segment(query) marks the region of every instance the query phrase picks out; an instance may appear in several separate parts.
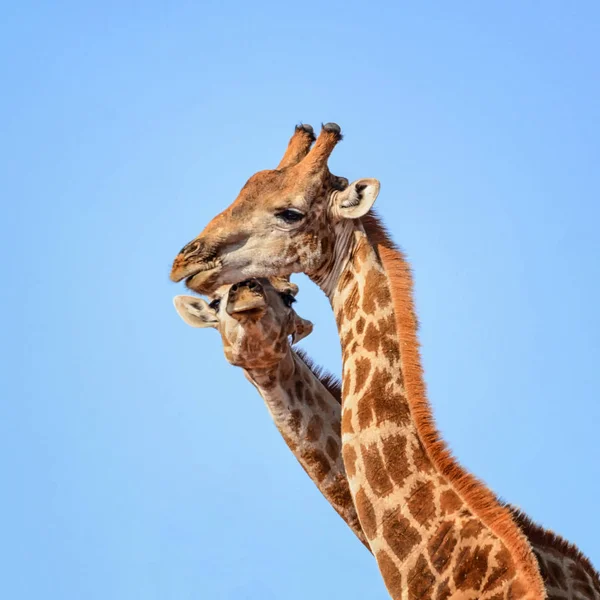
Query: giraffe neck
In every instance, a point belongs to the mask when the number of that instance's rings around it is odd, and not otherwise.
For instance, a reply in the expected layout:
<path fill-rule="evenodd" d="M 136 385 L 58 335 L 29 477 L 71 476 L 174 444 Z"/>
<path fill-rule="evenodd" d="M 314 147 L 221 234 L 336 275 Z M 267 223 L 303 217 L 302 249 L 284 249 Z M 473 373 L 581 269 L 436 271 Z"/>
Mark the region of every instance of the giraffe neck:
<path fill-rule="evenodd" d="M 338 434 L 341 430 L 341 411 L 340 407 L 341 391 L 337 382 L 314 366 L 309 358 L 299 352 L 292 357 L 303 376 L 281 384 L 286 393 L 275 392 L 276 380 L 295 370 L 295 366 L 269 370 L 252 372 L 246 371 L 246 375 L 259 390 L 273 416 L 276 425 L 292 452 L 328 501 L 342 517 L 365 546 L 369 547 L 359 521 L 350 493 L 343 464 L 339 455 L 341 448 L 339 437 L 325 442 L 325 452 L 331 460 L 330 480 L 342 482 L 338 488 L 324 485 L 319 463 L 303 461 L 302 455 L 306 450 L 308 427 L 303 428 L 302 423 L 314 422 L 315 415 L 323 420 L 322 431 L 332 431 Z M 537 559 L 548 598 L 559 599 L 581 597 L 593 600 L 600 600 L 600 576 L 588 559 L 575 547 L 558 536 L 533 523 L 526 515 L 511 507 L 515 520 L 527 538 Z M 292 412 L 300 407 L 302 411 L 292 417 Z M 304 376 L 309 379 L 308 385 Z M 323 451 L 320 444 L 318 450 Z"/>
<path fill-rule="evenodd" d="M 365 546 L 369 546 L 360 526 L 350 493 L 341 454 L 341 436 L 340 431 L 341 409 L 340 402 L 333 396 L 300 355 L 290 349 L 285 358 L 274 367 L 263 369 L 244 369 L 245 376 L 256 388 L 265 402 L 277 428 L 288 446 L 308 475 L 328 501 L 350 527 Z"/>
<path fill-rule="evenodd" d="M 416 320 L 412 303 L 412 285 L 408 265 L 381 230 L 368 231 L 369 219 L 365 219 L 367 234 L 360 224 L 353 226 L 349 247 L 334 253 L 333 264 L 340 265 L 339 256 L 345 252 L 347 259 L 333 285 L 318 273 L 313 278 L 329 296 L 335 315 L 342 347 L 343 368 L 342 453 L 352 495 L 362 527 L 392 598 L 396 599 L 413 597 L 458 598 L 544 598 L 545 594 L 537 563 L 529 545 L 508 512 L 485 486 L 467 473 L 454 461 L 437 434 L 425 396 L 416 337 Z"/>
<path fill-rule="evenodd" d="M 307 432 L 296 425 L 290 429 L 291 411 L 303 407 L 301 416 L 293 418 L 295 423 L 310 423 L 316 414 L 323 419 L 322 431 L 341 432 L 341 412 L 340 408 L 341 390 L 337 382 L 314 366 L 308 357 L 300 353 L 294 357 L 300 368 L 307 367 L 310 380 L 310 385 L 296 383 L 297 379 L 283 387 L 293 390 L 289 396 L 276 396 L 271 392 L 275 378 L 282 376 L 264 372 L 257 373 L 253 382 L 265 400 L 279 430 L 292 452 L 325 497 L 342 517 L 365 546 L 370 549 L 360 525 L 347 483 L 341 484 L 339 489 L 323 486 L 318 464 L 303 462 L 302 455 Z M 548 599 L 560 599 L 581 597 L 593 600 L 600 600 L 600 576 L 591 563 L 577 548 L 555 534 L 533 523 L 526 515 L 511 507 L 515 520 L 527 538 L 537 559 Z M 326 454 L 331 460 L 331 479 L 345 482 L 346 476 L 342 462 L 334 452 L 341 452 L 341 445 L 329 441 L 326 445 Z M 267 383 L 258 387 L 257 379 Z M 322 406 L 331 406 L 331 410 L 324 410 Z M 311 389 L 312 393 L 308 394 L 305 389 Z"/>

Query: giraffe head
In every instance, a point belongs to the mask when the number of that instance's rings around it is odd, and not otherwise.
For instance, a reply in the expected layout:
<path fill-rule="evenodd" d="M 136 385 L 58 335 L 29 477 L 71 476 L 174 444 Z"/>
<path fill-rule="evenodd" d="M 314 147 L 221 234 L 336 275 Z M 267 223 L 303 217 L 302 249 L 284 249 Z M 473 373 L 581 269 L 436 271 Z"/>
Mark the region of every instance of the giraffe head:
<path fill-rule="evenodd" d="M 324 125 L 316 143 L 312 127 L 306 125 L 298 126 L 277 169 L 258 172 L 249 179 L 233 203 L 211 221 L 200 235 L 184 247 L 175 258 L 170 277 L 175 282 L 185 279 L 187 287 L 200 293 L 213 293 L 219 286 L 255 277 L 286 276 L 294 272 L 302 272 L 312 275 L 327 272 L 333 265 L 336 245 L 346 229 L 338 225 L 364 216 L 374 203 L 379 191 L 379 182 L 374 179 L 361 179 L 349 184 L 347 179 L 332 175 L 326 163 L 335 146 L 342 138 L 339 126 L 331 123 Z"/>
<path fill-rule="evenodd" d="M 313 327 L 312 323 L 298 316 L 292 306 L 298 290 L 296 285 L 284 279 L 272 278 L 271 280 L 263 279 L 251 279 L 237 284 L 221 286 L 214 294 L 210 303 L 198 297 L 181 295 L 174 298 L 176 310 L 186 323 L 194 327 L 211 327 L 217 329 L 221 335 L 226 358 L 231 364 L 248 369 L 269 368 L 279 363 L 290 349 L 290 339 L 294 343 L 310 334 Z"/>

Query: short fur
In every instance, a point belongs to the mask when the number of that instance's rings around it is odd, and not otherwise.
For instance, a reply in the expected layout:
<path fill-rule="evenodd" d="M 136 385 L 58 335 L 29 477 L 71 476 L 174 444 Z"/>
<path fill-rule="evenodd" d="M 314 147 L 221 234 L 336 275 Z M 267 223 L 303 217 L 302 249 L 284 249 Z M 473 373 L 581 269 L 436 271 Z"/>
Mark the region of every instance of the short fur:
<path fill-rule="evenodd" d="M 519 509 L 509 504 L 502 503 L 498 498 L 495 499 L 502 507 L 508 509 L 514 521 L 531 545 L 536 549 L 551 548 L 583 567 L 594 583 L 596 589 L 600 592 L 600 575 L 596 570 L 587 556 L 574 545 L 557 534 L 540 526 Z M 302 350 L 295 350 L 298 355 L 334 398 L 341 403 L 341 383 L 339 378 L 318 365 Z M 365 227 L 374 235 L 374 231 L 369 225 Z"/>
<path fill-rule="evenodd" d="M 328 371 L 324 368 L 318 365 L 308 356 L 306 352 L 300 349 L 296 349 L 295 352 L 303 361 L 315 376 L 320 381 L 330 394 L 334 397 L 337 402 L 341 404 L 342 398 L 341 382 L 338 377 Z"/>
<path fill-rule="evenodd" d="M 387 232 L 375 214 L 372 212 L 361 221 L 372 244 L 377 248 L 391 283 L 399 335 L 402 341 L 407 342 L 412 351 L 403 343 L 404 358 L 404 365 L 409 401 L 421 436 L 430 458 L 451 481 L 469 506 L 507 545 L 527 574 L 533 574 L 534 583 L 540 582 L 540 567 L 531 546 L 537 549 L 551 548 L 582 566 L 594 583 L 595 587 L 600 591 L 600 576 L 586 556 L 575 546 L 558 535 L 539 526 L 518 509 L 498 499 L 485 484 L 464 470 L 452 455 L 437 430 L 429 403 L 425 396 L 425 387 L 422 377 L 418 345 L 416 337 L 417 323 L 412 304 L 412 276 L 403 255 L 390 238 Z M 299 355 L 311 370 L 338 402 L 341 402 L 341 384 L 338 378 L 314 363 L 304 351 L 298 351 Z"/>
<path fill-rule="evenodd" d="M 412 295 L 413 285 L 410 268 L 403 254 L 395 245 L 376 215 L 372 211 L 362 219 L 367 236 L 378 252 L 389 279 L 400 346 L 407 398 L 422 442 L 431 461 L 442 474 L 446 476 L 469 507 L 506 545 L 518 566 L 530 580 L 531 589 L 536 589 L 540 597 L 546 597 L 537 561 L 527 540 L 517 525 L 508 507 L 502 503 L 498 499 L 486 485 L 464 469 L 455 459 L 436 428 L 430 405 L 427 399 L 420 358 L 417 324 Z"/>
<path fill-rule="evenodd" d="M 535 547 L 544 548 L 552 548 L 582 566 L 592 580 L 598 593 L 600 593 L 600 574 L 596 570 L 589 559 L 579 548 L 551 530 L 546 529 L 533 521 L 530 517 L 514 506 L 507 504 L 507 508 L 510 510 L 515 521 L 520 528 Z"/>

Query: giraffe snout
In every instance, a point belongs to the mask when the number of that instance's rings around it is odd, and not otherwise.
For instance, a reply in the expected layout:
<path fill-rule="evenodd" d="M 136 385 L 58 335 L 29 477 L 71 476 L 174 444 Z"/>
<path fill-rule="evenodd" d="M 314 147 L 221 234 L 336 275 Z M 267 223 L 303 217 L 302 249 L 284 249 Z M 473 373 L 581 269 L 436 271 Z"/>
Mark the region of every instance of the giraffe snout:
<path fill-rule="evenodd" d="M 246 281 L 232 285 L 228 294 L 227 313 L 235 318 L 247 316 L 257 316 L 263 313 L 267 306 L 266 298 L 263 286 L 260 282 L 255 279 L 251 279 Z"/>
<path fill-rule="evenodd" d="M 170 277 L 172 281 L 177 282 L 191 275 L 212 269 L 217 265 L 215 249 L 198 239 L 195 239 L 182 248 L 174 260 L 171 271 Z"/>

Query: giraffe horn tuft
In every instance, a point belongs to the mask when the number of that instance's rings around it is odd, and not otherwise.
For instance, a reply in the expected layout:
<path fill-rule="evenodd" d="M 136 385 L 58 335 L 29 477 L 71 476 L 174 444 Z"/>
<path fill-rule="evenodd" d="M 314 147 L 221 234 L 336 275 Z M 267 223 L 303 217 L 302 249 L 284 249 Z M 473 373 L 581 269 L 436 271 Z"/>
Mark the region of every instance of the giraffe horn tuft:
<path fill-rule="evenodd" d="M 343 139 L 340 126 L 335 123 L 327 123 L 322 126 L 320 134 L 311 150 L 298 166 L 302 169 L 310 173 L 315 173 L 324 171 L 328 172 L 327 162 L 337 143 Z"/>
<path fill-rule="evenodd" d="M 294 133 L 289 142 L 285 153 L 277 168 L 278 171 L 298 164 L 309 153 L 312 143 L 316 140 L 313 127 L 307 124 L 296 125 Z"/>

